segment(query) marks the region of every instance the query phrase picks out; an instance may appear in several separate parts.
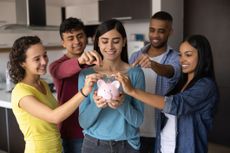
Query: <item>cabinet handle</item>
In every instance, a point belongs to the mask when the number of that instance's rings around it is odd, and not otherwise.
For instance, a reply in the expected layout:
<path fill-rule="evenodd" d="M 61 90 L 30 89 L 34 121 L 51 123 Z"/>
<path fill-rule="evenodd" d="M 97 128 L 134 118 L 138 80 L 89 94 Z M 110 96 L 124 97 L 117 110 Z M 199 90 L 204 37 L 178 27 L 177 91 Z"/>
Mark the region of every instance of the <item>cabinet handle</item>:
<path fill-rule="evenodd" d="M 130 16 L 126 16 L 128 17 L 113 17 L 113 19 L 122 20 L 131 20 L 133 18 Z"/>

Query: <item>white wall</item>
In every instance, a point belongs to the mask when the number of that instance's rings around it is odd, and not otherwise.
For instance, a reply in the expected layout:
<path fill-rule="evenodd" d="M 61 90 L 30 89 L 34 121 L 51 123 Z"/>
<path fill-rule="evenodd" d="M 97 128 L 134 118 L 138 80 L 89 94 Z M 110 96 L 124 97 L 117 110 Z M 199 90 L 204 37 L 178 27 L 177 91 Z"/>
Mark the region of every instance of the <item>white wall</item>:
<path fill-rule="evenodd" d="M 8 60 L 9 60 L 9 52 L 0 52 L 0 60 L 1 58 L 0 67 L 0 82 L 3 77 L 5 80 L 5 72 Z M 58 49 L 57 51 L 53 50 L 47 50 L 48 55 L 49 59 L 49 63 L 50 63 L 55 60 L 59 58 L 64 54 L 62 53 L 66 50 L 62 49 Z M 48 71 L 47 70 L 47 75 L 46 73 L 45 77 L 49 77 L 50 75 Z"/>
<path fill-rule="evenodd" d="M 152 0 L 152 14 L 153 14 L 160 10 L 169 12 L 172 15 L 173 19 L 173 29 L 174 31 L 172 35 L 170 36 L 168 44 L 172 47 L 176 49 L 178 49 L 178 47 L 180 43 L 183 39 L 183 5 L 184 0 Z M 149 41 L 148 37 L 149 21 L 144 21 L 146 22 L 133 22 L 129 23 L 125 22 L 124 24 L 127 34 L 128 40 L 130 40 L 132 34 L 137 33 L 144 34 L 145 36 L 145 40 Z M 150 16 L 149 19 L 151 18 Z"/>

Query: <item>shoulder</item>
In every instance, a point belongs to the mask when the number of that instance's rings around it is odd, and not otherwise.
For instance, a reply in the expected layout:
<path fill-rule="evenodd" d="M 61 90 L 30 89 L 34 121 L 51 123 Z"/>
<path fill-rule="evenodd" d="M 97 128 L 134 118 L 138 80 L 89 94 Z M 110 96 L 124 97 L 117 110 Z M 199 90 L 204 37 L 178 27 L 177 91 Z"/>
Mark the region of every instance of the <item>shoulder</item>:
<path fill-rule="evenodd" d="M 139 50 L 131 54 L 130 59 L 129 57 L 129 62 L 130 64 L 134 63 L 137 58 L 143 53 L 146 53 L 149 48 L 150 48 L 150 44 L 148 44 Z"/>
<path fill-rule="evenodd" d="M 193 94 L 191 93 L 198 95 L 202 95 L 203 97 L 208 96 L 218 96 L 219 92 L 218 93 L 218 88 L 216 84 L 213 79 L 206 77 L 204 77 L 196 81 L 192 87 L 188 89 L 188 93 Z"/>
<path fill-rule="evenodd" d="M 85 68 L 81 70 L 81 73 L 84 74 L 90 74 L 95 72 L 93 68 L 94 67 L 87 67 L 89 68 Z"/>
<path fill-rule="evenodd" d="M 68 57 L 64 55 L 62 56 L 61 57 L 57 59 L 50 63 L 52 64 L 62 62 L 67 60 L 71 58 L 68 58 Z"/>
<path fill-rule="evenodd" d="M 140 69 L 142 68 L 138 66 L 136 67 L 130 67 L 129 71 L 128 69 L 128 74 L 130 78 L 141 77 L 145 78 L 144 77 L 144 73 L 142 69 Z"/>
<path fill-rule="evenodd" d="M 79 78 L 86 78 L 84 77 L 88 75 L 96 72 L 94 71 L 93 67 L 88 67 L 90 68 L 85 68 L 80 71 Z"/>
<path fill-rule="evenodd" d="M 206 77 L 204 77 L 200 79 L 194 84 L 200 87 L 201 88 L 203 88 L 207 90 L 214 89 L 216 88 L 216 85 L 214 81 L 213 80 L 213 79 Z"/>
<path fill-rule="evenodd" d="M 143 73 L 143 71 L 141 67 L 139 66 L 135 66 L 137 67 L 130 67 L 128 71 L 129 74 L 133 74 L 138 73 L 136 74 L 140 73 Z"/>
<path fill-rule="evenodd" d="M 14 107 L 18 106 L 18 101 L 19 103 L 20 99 L 26 96 L 34 95 L 33 89 L 29 86 L 23 83 L 17 83 L 12 91 L 11 96 L 11 100 L 12 104 Z"/>
<path fill-rule="evenodd" d="M 31 91 L 32 90 L 31 87 L 23 83 L 17 83 L 12 91 L 12 94 L 15 94 L 21 92 L 19 93 L 26 91 Z"/>

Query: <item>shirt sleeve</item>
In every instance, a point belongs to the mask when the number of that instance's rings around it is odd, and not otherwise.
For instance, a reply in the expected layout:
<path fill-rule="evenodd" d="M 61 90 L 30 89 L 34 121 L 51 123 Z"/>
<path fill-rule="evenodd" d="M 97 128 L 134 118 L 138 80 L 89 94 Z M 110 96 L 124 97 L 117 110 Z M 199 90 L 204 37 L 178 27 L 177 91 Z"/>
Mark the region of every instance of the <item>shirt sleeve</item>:
<path fill-rule="evenodd" d="M 19 102 L 23 97 L 31 95 L 33 95 L 35 94 L 31 91 L 33 90 L 31 90 L 25 86 L 19 83 L 19 84 L 16 85 L 12 92 L 11 97 L 12 107 L 19 107 Z"/>
<path fill-rule="evenodd" d="M 186 90 L 175 95 L 165 97 L 165 107 L 163 108 L 163 112 L 178 116 L 200 111 L 206 111 L 212 109 L 217 101 L 218 96 L 217 95 L 217 88 L 213 81 L 209 79 L 205 78 L 207 79 L 202 79 L 197 81 L 192 87 Z"/>
<path fill-rule="evenodd" d="M 67 58 L 64 57 L 60 58 L 61 59 L 55 61 L 49 65 L 49 70 L 52 77 L 57 79 L 61 79 L 66 78 L 72 76 L 81 71 L 81 68 L 76 58 Z"/>
<path fill-rule="evenodd" d="M 93 91 L 84 99 L 80 105 L 79 110 L 79 121 L 80 125 L 83 129 L 87 129 L 92 126 L 97 119 L 102 109 L 97 107 L 93 99 L 93 94 L 96 87 L 95 86 L 97 85 L 94 85 Z M 88 72 L 86 72 L 90 69 L 86 69 L 82 70 L 79 76 L 78 84 L 78 88 L 79 90 L 83 88 L 86 75 L 91 74 Z M 90 116 L 88 115 L 91 114 Z"/>
<path fill-rule="evenodd" d="M 125 98 L 123 103 L 119 108 L 118 106 L 118 110 L 122 116 L 126 119 L 127 122 L 133 126 L 138 128 L 142 123 L 143 121 L 144 106 L 142 102 L 134 98 L 127 95 L 125 95 Z M 143 71 L 139 68 L 133 68 L 136 70 L 132 72 L 134 73 L 130 73 L 129 76 L 132 83 L 133 87 L 138 89 L 143 90 L 145 89 L 145 84 L 144 75 Z"/>
<path fill-rule="evenodd" d="M 172 66 L 174 70 L 174 74 L 169 80 L 170 85 L 171 83 L 170 87 L 176 86 L 175 85 L 179 79 L 181 72 L 181 68 L 179 60 L 178 52 L 174 51 L 173 50 L 172 55 L 169 60 L 167 60 L 165 64 L 168 64 Z"/>

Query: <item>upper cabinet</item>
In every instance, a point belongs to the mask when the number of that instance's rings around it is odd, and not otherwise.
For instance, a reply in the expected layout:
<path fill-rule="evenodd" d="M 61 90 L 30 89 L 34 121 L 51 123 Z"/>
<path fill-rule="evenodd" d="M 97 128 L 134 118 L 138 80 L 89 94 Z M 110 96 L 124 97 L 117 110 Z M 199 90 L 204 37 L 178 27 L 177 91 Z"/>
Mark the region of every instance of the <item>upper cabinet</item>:
<path fill-rule="evenodd" d="M 0 3 L 0 25 L 7 24 L 17 23 L 16 22 L 16 13 L 15 6 L 15 2 L 10 2 L 12 1 L 6 2 L 8 1 L 3 1 L 1 2 Z"/>
<path fill-rule="evenodd" d="M 100 21 L 104 21 L 109 19 L 114 18 L 121 20 L 142 20 L 149 19 L 151 15 L 152 11 L 152 0 L 110 0 L 103 0 L 99 1 L 99 19 Z"/>
<path fill-rule="evenodd" d="M 97 24 L 99 23 L 98 10 L 98 2 L 96 1 L 89 3 L 84 3 L 80 5 L 68 6 L 66 6 L 66 18 L 71 17 L 75 17 L 81 19 L 84 23 L 86 25 L 92 25 Z"/>

